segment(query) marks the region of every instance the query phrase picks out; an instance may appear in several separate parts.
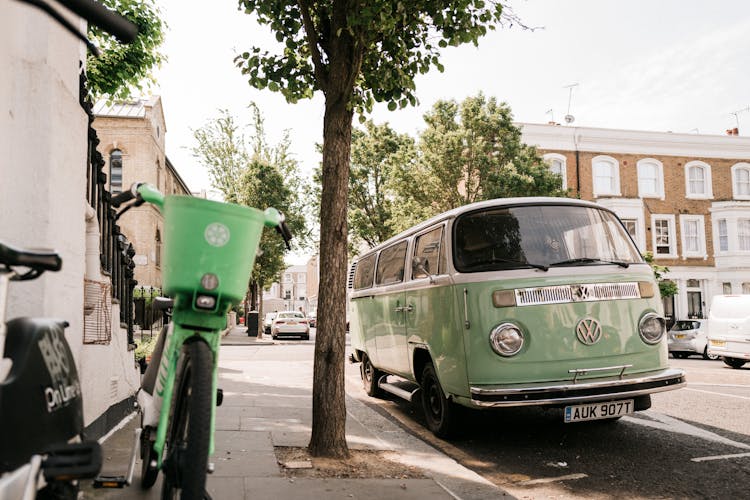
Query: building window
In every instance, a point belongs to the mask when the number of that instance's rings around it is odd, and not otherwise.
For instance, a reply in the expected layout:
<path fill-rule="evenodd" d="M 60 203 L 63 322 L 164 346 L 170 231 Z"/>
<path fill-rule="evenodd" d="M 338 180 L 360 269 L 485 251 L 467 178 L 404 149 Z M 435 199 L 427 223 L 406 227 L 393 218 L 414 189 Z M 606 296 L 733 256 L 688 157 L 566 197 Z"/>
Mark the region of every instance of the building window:
<path fill-rule="evenodd" d="M 291 298 L 291 292 L 290 290 L 286 290 L 285 292 L 284 290 L 284 299 L 286 300 L 290 300 Z"/>
<path fill-rule="evenodd" d="M 662 163 L 654 159 L 644 159 L 637 162 L 637 168 L 639 195 L 642 198 L 650 197 L 654 198 L 664 198 L 663 166 Z"/>
<path fill-rule="evenodd" d="M 656 257 L 676 257 L 674 215 L 663 215 L 659 216 L 655 215 L 652 218 L 652 228 L 654 255 Z"/>
<path fill-rule="evenodd" d="M 704 221 L 703 216 L 680 215 L 680 219 L 682 242 L 682 251 L 683 257 L 699 257 L 706 258 Z"/>
<path fill-rule="evenodd" d="M 731 282 L 725 282 L 723 283 L 722 284 L 723 294 L 728 295 L 732 294 L 732 287 Z"/>
<path fill-rule="evenodd" d="M 155 238 L 155 252 L 154 256 L 155 260 L 155 265 L 160 268 L 161 260 L 161 249 L 162 243 L 159 229 L 157 228 Z"/>
<path fill-rule="evenodd" d="M 737 223 L 738 229 L 738 235 L 739 251 L 750 251 L 750 219 L 738 219 Z"/>
<path fill-rule="evenodd" d="M 742 285 L 742 294 L 750 294 L 750 283 L 748 282 L 743 282 Z"/>
<path fill-rule="evenodd" d="M 691 198 L 713 198 L 712 191 L 711 170 L 709 165 L 700 161 L 692 161 L 685 164 L 686 188 L 686 197 Z"/>
<path fill-rule="evenodd" d="M 606 156 L 597 156 L 592 161 L 593 184 L 594 196 L 620 195 L 619 165 L 616 159 Z"/>
<path fill-rule="evenodd" d="M 635 241 L 637 241 L 637 220 L 631 219 L 622 219 L 623 224 L 628 233 L 633 239 Z"/>
<path fill-rule="evenodd" d="M 719 250 L 721 252 L 728 252 L 728 240 L 727 219 L 719 219 L 718 222 Z"/>
<path fill-rule="evenodd" d="M 110 154 L 110 173 L 109 177 L 110 181 L 110 193 L 115 194 L 122 192 L 122 152 L 116 148 Z"/>
<path fill-rule="evenodd" d="M 733 197 L 736 199 L 750 199 L 750 164 L 746 163 L 738 163 L 732 167 L 731 171 L 732 173 Z"/>
<path fill-rule="evenodd" d="M 548 153 L 543 156 L 544 161 L 549 165 L 551 172 L 561 177 L 561 189 L 566 190 L 567 188 L 566 159 L 563 155 L 555 153 Z"/>

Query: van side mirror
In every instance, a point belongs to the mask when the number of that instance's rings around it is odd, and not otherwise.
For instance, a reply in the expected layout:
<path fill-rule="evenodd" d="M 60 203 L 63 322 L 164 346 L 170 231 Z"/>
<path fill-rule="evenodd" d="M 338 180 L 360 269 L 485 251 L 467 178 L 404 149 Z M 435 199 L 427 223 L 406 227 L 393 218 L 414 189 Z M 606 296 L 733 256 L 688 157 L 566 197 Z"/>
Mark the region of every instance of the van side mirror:
<path fill-rule="evenodd" d="M 431 285 L 435 283 L 435 280 L 429 269 L 429 260 L 423 257 L 415 256 L 412 260 L 412 277 L 429 277 Z"/>

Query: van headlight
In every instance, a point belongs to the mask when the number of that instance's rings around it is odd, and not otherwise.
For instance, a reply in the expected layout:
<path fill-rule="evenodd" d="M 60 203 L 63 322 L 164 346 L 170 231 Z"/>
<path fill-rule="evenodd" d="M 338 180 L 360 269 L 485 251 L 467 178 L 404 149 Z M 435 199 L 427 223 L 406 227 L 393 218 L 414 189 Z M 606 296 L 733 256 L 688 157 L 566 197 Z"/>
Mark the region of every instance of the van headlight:
<path fill-rule="evenodd" d="M 657 344 L 663 337 L 665 330 L 665 319 L 654 313 L 648 313 L 642 317 L 639 323 L 639 334 L 644 342 L 651 345 Z"/>
<path fill-rule="evenodd" d="M 509 323 L 504 323 L 497 326 L 491 331 L 489 339 L 492 349 L 501 356 L 508 357 L 516 355 L 522 348 L 524 344 L 524 336 L 520 328 L 513 324 Z"/>

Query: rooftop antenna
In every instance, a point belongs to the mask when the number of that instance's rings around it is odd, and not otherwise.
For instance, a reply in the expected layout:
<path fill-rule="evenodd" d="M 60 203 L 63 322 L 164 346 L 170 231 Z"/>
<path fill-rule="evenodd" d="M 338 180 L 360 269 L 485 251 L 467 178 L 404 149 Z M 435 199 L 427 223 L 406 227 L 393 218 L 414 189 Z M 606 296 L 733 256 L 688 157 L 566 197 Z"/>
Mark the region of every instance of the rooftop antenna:
<path fill-rule="evenodd" d="M 567 124 L 573 123 L 575 119 L 573 115 L 570 114 L 570 109 L 571 105 L 573 88 L 577 87 L 580 84 L 575 83 L 573 84 L 567 85 L 563 87 L 569 89 L 569 99 L 567 113 L 564 118 Z"/>
<path fill-rule="evenodd" d="M 750 112 L 750 105 L 746 107 L 730 113 L 730 114 L 734 115 L 736 122 L 737 129 L 739 129 L 739 120 L 738 115 L 743 112 Z"/>
<path fill-rule="evenodd" d="M 550 115 L 550 122 L 554 123 L 554 114 L 553 109 L 549 109 L 544 113 Z"/>

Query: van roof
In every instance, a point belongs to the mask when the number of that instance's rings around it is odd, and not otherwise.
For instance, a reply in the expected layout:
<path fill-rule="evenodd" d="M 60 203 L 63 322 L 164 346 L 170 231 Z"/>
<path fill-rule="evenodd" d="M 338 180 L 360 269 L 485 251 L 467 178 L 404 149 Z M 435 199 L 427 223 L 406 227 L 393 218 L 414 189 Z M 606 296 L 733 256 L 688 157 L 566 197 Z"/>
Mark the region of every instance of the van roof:
<path fill-rule="evenodd" d="M 382 243 L 364 252 L 354 260 L 362 258 L 390 245 L 396 241 L 427 228 L 432 225 L 445 220 L 454 218 L 464 213 L 485 208 L 494 207 L 533 205 L 564 205 L 581 206 L 602 209 L 609 211 L 611 210 L 603 206 L 593 202 L 571 198 L 557 197 L 516 197 L 512 198 L 500 198 L 481 201 L 455 208 L 437 215 L 402 232 L 394 236 Z"/>

